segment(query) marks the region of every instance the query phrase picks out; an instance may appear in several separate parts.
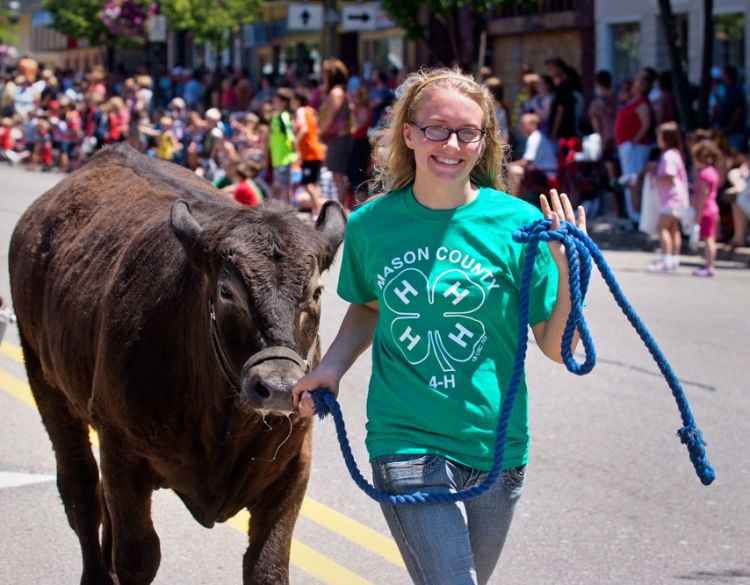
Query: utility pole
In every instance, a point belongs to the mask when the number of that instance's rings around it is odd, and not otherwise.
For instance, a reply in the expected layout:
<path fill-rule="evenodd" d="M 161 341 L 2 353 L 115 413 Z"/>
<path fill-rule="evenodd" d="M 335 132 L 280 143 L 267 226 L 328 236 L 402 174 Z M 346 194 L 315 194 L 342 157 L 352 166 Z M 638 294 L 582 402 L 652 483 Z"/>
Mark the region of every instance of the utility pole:
<path fill-rule="evenodd" d="M 322 52 L 323 58 L 338 57 L 339 52 L 338 35 L 338 25 L 341 17 L 337 4 L 337 0 L 323 0 L 324 4 L 324 18 Z"/>

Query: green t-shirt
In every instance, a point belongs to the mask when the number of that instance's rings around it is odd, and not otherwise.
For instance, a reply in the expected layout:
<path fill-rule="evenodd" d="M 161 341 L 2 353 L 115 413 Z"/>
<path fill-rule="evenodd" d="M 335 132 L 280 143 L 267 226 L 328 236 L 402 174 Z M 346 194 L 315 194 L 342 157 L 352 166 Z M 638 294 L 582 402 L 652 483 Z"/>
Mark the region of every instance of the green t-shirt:
<path fill-rule="evenodd" d="M 337 293 L 344 299 L 356 305 L 378 300 L 380 310 L 372 347 L 372 370 L 367 405 L 367 446 L 371 459 L 381 455 L 435 453 L 482 471 L 491 469 L 494 459 L 495 432 L 500 408 L 500 394 L 506 394 L 517 349 L 519 296 L 525 246 L 512 240 L 512 231 L 542 217 L 536 208 L 509 195 L 483 187 L 475 200 L 452 210 L 433 210 L 420 205 L 409 187 L 374 199 L 350 214 Z M 530 325 L 547 320 L 556 301 L 558 272 L 547 246 L 541 244 L 532 277 Z M 527 390 L 524 379 L 515 397 L 505 447 L 503 468 L 526 464 L 529 444 Z"/>
<path fill-rule="evenodd" d="M 219 189 L 223 189 L 223 188 L 233 184 L 233 182 L 229 176 L 226 174 L 219 179 L 213 182 L 213 186 Z"/>

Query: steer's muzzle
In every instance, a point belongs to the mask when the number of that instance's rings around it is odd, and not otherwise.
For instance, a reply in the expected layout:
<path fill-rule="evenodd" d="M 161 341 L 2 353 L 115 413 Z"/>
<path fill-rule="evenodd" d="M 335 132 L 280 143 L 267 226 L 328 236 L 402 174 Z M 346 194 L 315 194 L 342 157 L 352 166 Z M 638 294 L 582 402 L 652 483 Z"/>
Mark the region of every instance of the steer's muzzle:
<path fill-rule="evenodd" d="M 291 389 L 304 374 L 306 369 L 306 363 L 297 353 L 288 347 L 275 346 L 264 349 L 250 357 L 244 365 L 240 376 L 242 387 L 242 400 L 253 409 L 266 413 L 287 414 L 295 410 L 292 398 Z"/>

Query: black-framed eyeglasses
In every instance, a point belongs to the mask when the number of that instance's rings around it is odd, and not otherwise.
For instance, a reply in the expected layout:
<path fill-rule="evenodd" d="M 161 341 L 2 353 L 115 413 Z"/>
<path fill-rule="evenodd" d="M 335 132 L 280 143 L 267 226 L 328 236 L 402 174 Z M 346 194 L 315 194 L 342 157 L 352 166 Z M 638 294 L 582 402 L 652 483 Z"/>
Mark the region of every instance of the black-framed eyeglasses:
<path fill-rule="evenodd" d="M 431 141 L 444 141 L 449 139 L 452 134 L 456 134 L 459 141 L 465 143 L 475 143 L 482 139 L 486 133 L 486 130 L 471 127 L 467 127 L 456 129 L 446 127 L 438 125 L 430 125 L 422 127 L 413 122 L 409 123 L 422 131 L 427 139 Z"/>

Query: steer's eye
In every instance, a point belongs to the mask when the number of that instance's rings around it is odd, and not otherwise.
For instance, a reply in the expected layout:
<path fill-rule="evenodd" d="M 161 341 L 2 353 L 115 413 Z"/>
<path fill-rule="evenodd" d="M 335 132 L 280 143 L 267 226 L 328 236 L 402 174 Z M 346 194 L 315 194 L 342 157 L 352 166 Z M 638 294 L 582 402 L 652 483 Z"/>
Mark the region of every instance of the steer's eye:
<path fill-rule="evenodd" d="M 232 298 L 232 293 L 230 289 L 227 285 L 223 284 L 221 284 L 219 292 L 220 292 L 220 296 L 224 299 L 228 299 Z"/>
<path fill-rule="evenodd" d="M 322 295 L 323 291 L 323 287 L 318 287 L 315 291 L 312 298 L 315 302 L 319 301 Z"/>

